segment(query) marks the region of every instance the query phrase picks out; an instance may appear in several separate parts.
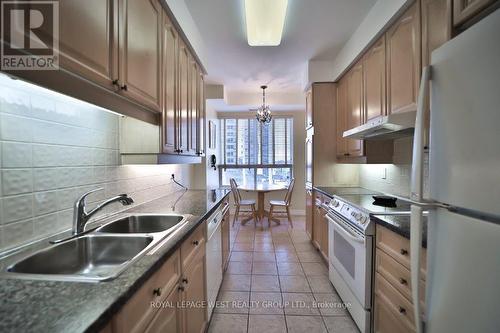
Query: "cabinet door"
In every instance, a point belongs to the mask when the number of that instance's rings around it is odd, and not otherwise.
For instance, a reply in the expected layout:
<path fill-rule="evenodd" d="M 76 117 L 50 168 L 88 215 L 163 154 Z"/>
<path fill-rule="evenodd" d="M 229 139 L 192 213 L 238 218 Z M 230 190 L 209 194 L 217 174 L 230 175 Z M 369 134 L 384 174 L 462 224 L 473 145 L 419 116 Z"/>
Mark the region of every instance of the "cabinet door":
<path fill-rule="evenodd" d="M 313 126 L 313 103 L 312 88 L 308 90 L 306 94 L 306 129 L 312 126 Z"/>
<path fill-rule="evenodd" d="M 347 99 L 347 79 L 345 75 L 344 77 L 339 80 L 337 88 L 337 108 L 336 119 L 337 123 L 336 128 L 336 132 L 337 156 L 342 157 L 347 156 L 347 140 L 343 136 L 343 132 L 347 129 L 346 125 L 347 107 L 348 106 Z"/>
<path fill-rule="evenodd" d="M 313 201 L 312 190 L 308 189 L 306 191 L 306 232 L 308 235 L 310 239 L 312 239 L 313 231 Z"/>
<path fill-rule="evenodd" d="M 197 147 L 197 151 L 198 155 L 204 155 L 205 151 L 205 111 L 205 95 L 204 78 L 202 73 L 200 72 L 198 76 L 198 107 L 199 113 L 198 130 L 198 134 L 197 136 L 198 140 Z"/>
<path fill-rule="evenodd" d="M 189 52 L 184 43 L 179 39 L 179 64 L 178 68 L 179 72 L 178 88 L 179 100 L 179 111 L 178 134 L 178 152 L 183 153 L 188 150 L 189 130 L 189 122 L 188 118 L 189 106 L 189 87 L 190 89 L 189 80 Z"/>
<path fill-rule="evenodd" d="M 225 215 L 222 222 L 222 230 L 221 228 L 222 236 L 222 266 L 224 271 L 226 270 L 229 258 L 230 246 L 230 219 L 229 210 Z"/>
<path fill-rule="evenodd" d="M 363 78 L 362 63 L 359 63 L 350 69 L 347 75 L 347 99 L 348 105 L 346 117 L 346 125 L 347 129 L 351 129 L 355 127 L 360 126 L 363 122 L 363 115 L 364 111 L 363 104 Z M 347 139 L 347 154 L 350 156 L 363 156 L 363 140 Z"/>
<path fill-rule="evenodd" d="M 421 0 L 422 30 L 422 67 L 430 65 L 431 52 L 443 44 L 451 38 L 451 0 Z M 430 103 L 428 98 L 425 102 L 425 119 L 426 125 L 425 146 L 428 147 L 429 143 L 430 113 Z"/>
<path fill-rule="evenodd" d="M 198 137 L 197 139 L 198 131 L 199 112 L 198 109 L 198 82 L 199 72 L 197 64 L 191 59 L 190 69 L 189 76 L 190 85 L 189 92 L 189 106 L 188 121 L 190 129 L 189 128 L 188 153 L 191 154 L 196 154 L 198 146 Z"/>
<path fill-rule="evenodd" d="M 321 251 L 324 257 L 328 259 L 328 221 L 326 217 L 326 210 L 322 208 L 320 208 L 320 220 L 322 232 L 321 237 Z"/>
<path fill-rule="evenodd" d="M 163 79 L 164 93 L 162 120 L 162 140 L 164 153 L 174 153 L 177 148 L 177 127 L 179 114 L 177 105 L 178 101 L 176 93 L 177 91 L 177 78 L 178 44 L 178 34 L 167 15 L 164 12 L 163 19 L 163 43 L 162 47 L 163 51 L 162 59 L 163 63 Z"/>
<path fill-rule="evenodd" d="M 385 79 L 386 75 L 385 58 L 385 36 L 382 36 L 366 53 L 363 59 L 363 73 L 364 87 L 365 109 L 365 123 L 369 120 L 376 117 L 386 115 L 386 104 Z"/>
<path fill-rule="evenodd" d="M 164 304 L 166 304 L 166 307 L 161 307 L 145 331 L 145 333 L 168 332 L 181 332 L 181 321 L 180 310 L 177 305 L 180 300 L 180 291 L 178 288 L 174 288 L 166 299 Z"/>
<path fill-rule="evenodd" d="M 463 23 L 484 9 L 496 0 L 453 0 L 453 25 L 457 26 Z"/>
<path fill-rule="evenodd" d="M 387 80 L 387 97 L 388 113 L 395 113 L 416 110 L 416 105 L 420 76 L 420 60 L 421 56 L 420 47 L 420 13 L 418 3 L 415 3 L 390 27 L 386 34 Z"/>
<path fill-rule="evenodd" d="M 320 208 L 313 196 L 314 207 L 313 212 L 313 243 L 319 250 L 321 247 L 321 235 L 322 231 L 321 220 Z"/>
<path fill-rule="evenodd" d="M 205 278 L 205 252 L 204 248 L 199 250 L 198 254 L 191 264 L 185 271 L 183 281 L 184 289 L 183 296 L 183 302 L 184 301 L 194 305 L 186 307 L 183 311 L 185 312 L 183 316 L 184 324 L 184 332 L 189 333 L 200 333 L 204 330 L 206 322 L 206 308 L 200 304 L 206 301 Z"/>
<path fill-rule="evenodd" d="M 122 6 L 120 18 L 120 62 L 121 66 L 120 79 L 120 90 L 122 94 L 145 106 L 149 107 L 154 110 L 160 112 L 161 108 L 160 102 L 161 98 L 161 54 L 162 28 L 162 17 L 163 9 L 157 0 L 144 0 L 140 1 L 128 0 L 122 0 Z"/>
<path fill-rule="evenodd" d="M 111 81 L 118 78 L 117 38 L 118 34 L 117 28 L 118 10 L 117 0 L 65 0 L 59 2 L 60 32 L 59 48 L 60 56 L 60 66 L 91 81 L 107 88 L 114 88 Z"/>

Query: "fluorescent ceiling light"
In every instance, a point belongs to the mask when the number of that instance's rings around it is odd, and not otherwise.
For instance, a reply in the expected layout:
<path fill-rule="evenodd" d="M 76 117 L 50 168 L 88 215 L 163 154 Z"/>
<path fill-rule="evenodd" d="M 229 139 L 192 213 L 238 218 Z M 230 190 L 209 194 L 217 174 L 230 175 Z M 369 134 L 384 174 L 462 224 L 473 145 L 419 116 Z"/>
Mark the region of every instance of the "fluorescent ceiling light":
<path fill-rule="evenodd" d="M 282 36 L 288 0 L 245 0 L 245 5 L 246 25 L 248 44 L 251 46 L 276 46 L 280 44 Z"/>

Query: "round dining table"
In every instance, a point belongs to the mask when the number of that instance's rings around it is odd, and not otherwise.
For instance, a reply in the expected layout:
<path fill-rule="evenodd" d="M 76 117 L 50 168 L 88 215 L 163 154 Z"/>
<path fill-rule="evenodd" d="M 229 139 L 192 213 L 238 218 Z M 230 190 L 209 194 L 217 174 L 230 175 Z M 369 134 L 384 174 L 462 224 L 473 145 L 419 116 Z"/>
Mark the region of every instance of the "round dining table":
<path fill-rule="evenodd" d="M 269 212 L 265 210 L 264 206 L 265 202 L 265 194 L 269 192 L 281 191 L 285 191 L 289 188 L 287 186 L 272 184 L 259 184 L 244 184 L 238 185 L 239 189 L 246 192 L 257 192 L 258 197 L 257 206 L 257 213 L 258 217 L 262 220 L 265 216 L 269 216 Z M 243 225 L 254 217 L 248 217 L 241 221 Z M 273 218 L 272 220 L 280 225 L 279 219 Z"/>

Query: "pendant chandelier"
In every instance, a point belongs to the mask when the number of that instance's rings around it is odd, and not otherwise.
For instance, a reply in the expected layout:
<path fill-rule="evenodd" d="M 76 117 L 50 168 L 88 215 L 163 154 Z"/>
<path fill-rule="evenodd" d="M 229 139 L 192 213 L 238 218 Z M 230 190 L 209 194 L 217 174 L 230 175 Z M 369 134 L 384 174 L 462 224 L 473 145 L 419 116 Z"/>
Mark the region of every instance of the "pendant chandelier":
<path fill-rule="evenodd" d="M 268 86 L 264 85 L 260 87 L 263 91 L 263 102 L 262 104 L 257 110 L 256 118 L 258 122 L 263 123 L 268 123 L 270 122 L 272 118 L 271 111 L 268 105 L 266 105 L 265 94 L 265 90 Z"/>

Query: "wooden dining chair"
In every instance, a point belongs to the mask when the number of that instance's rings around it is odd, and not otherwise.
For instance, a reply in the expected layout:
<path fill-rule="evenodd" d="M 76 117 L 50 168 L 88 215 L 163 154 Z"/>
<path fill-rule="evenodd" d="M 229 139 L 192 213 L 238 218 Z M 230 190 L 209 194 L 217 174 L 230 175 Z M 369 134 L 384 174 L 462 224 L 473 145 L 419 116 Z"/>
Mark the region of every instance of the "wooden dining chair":
<path fill-rule="evenodd" d="M 238 218 L 240 213 L 244 212 L 249 213 L 253 216 L 255 223 L 256 228 L 258 220 L 257 212 L 255 207 L 256 203 L 255 200 L 250 199 L 246 200 L 242 200 L 236 181 L 232 177 L 230 180 L 231 190 L 233 194 L 235 210 L 235 213 L 232 226 L 234 226 L 236 221 Z M 245 207 L 249 207 L 249 210 L 240 210 Z"/>
<path fill-rule="evenodd" d="M 293 225 L 290 213 L 290 209 L 289 211 L 295 180 L 296 179 L 292 178 L 289 184 L 284 200 L 270 200 L 270 208 L 268 218 L 269 223 L 269 227 L 271 227 L 271 221 L 273 217 L 273 213 L 283 214 L 286 213 L 288 219 L 291 227 L 293 228 Z M 274 212 L 275 208 L 279 208 L 281 207 L 285 208 L 285 211 L 280 211 Z"/>

